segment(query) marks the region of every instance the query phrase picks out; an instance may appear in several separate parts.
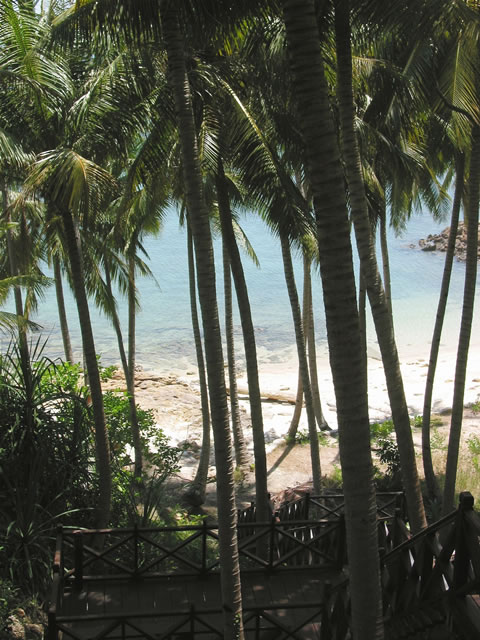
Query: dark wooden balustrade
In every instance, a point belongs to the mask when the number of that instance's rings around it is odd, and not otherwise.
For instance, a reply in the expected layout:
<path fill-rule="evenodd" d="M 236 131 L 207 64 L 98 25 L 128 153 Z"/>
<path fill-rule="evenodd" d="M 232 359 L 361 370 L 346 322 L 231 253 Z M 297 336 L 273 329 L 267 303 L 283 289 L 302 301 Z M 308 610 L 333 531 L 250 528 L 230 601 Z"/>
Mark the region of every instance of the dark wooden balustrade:
<path fill-rule="evenodd" d="M 53 571 L 52 597 L 49 612 L 48 640 L 58 640 L 60 632 L 70 640 L 146 638 L 150 640 L 222 637 L 222 611 L 219 600 L 218 526 L 198 525 L 155 529 L 91 530 L 75 531 L 59 528 Z M 346 640 L 350 637 L 348 580 L 343 569 L 349 563 L 346 553 L 343 497 L 335 494 L 327 496 L 305 496 L 276 512 L 269 523 L 256 523 L 254 505 L 239 514 L 238 535 L 244 597 L 243 615 L 247 638 Z M 387 637 L 391 639 L 432 637 L 471 640 L 480 636 L 480 519 L 473 509 L 473 497 L 463 492 L 458 510 L 412 537 L 403 519 L 403 502 L 397 493 L 377 496 L 379 549 L 382 570 L 383 606 Z M 161 602 L 176 579 L 176 594 L 185 587 L 192 597 L 183 596 L 178 605 Z M 144 609 L 127 608 L 133 592 Z M 105 603 L 123 601 L 123 605 L 109 608 Z M 193 597 L 197 587 L 201 592 L 200 599 Z M 292 519 L 301 515 L 310 515 L 309 519 Z M 90 607 L 83 602 L 92 596 Z"/>
<path fill-rule="evenodd" d="M 444 628 L 446 638 L 480 638 L 480 610 L 477 604 L 480 591 L 480 518 L 473 508 L 473 496 L 464 491 L 460 496 L 459 508 L 411 538 L 406 540 L 384 555 L 382 559 L 383 602 L 385 622 L 389 637 L 393 640 L 416 637 L 429 629 Z"/>

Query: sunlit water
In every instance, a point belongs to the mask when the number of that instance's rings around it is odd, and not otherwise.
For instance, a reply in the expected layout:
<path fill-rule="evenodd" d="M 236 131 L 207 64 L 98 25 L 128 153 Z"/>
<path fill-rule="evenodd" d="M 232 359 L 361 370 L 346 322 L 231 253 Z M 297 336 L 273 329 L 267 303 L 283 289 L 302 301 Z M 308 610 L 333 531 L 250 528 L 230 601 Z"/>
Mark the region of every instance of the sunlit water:
<path fill-rule="evenodd" d="M 148 239 L 145 244 L 149 257 L 148 263 L 156 279 L 143 278 L 138 281 L 141 305 L 137 321 L 137 360 L 146 369 L 179 372 L 192 368 L 195 358 L 190 317 L 185 229 L 179 227 L 177 214 L 172 210 L 167 217 L 163 230 L 158 237 Z M 408 225 L 407 231 L 398 239 L 390 232 L 390 253 L 393 301 L 397 341 L 401 357 L 427 357 L 435 316 L 445 255 L 423 252 L 410 246 L 418 244 L 419 239 L 444 228 L 449 222 L 437 224 L 427 215 L 414 217 Z M 258 269 L 246 255 L 244 262 L 252 309 L 261 366 L 266 367 L 292 359 L 294 334 L 290 307 L 286 290 L 279 242 L 258 218 L 252 215 L 243 219 L 242 224 L 257 254 L 260 264 Z M 465 265 L 455 261 L 443 341 L 444 348 L 454 351 L 457 342 L 463 292 Z M 53 358 L 63 356 L 54 289 L 50 287 L 34 319 L 43 326 L 43 335 L 48 338 L 46 353 Z M 92 317 L 97 351 L 104 365 L 119 362 L 116 337 L 108 319 L 97 312 L 92 305 Z M 326 336 L 319 274 L 314 274 L 314 306 L 319 358 L 326 357 Z M 66 299 L 71 336 L 76 357 L 81 358 L 81 338 L 73 296 L 66 290 Z M 480 325 L 477 312 L 472 333 L 472 348 L 477 348 Z M 220 314 L 223 313 L 223 283 L 220 269 L 217 283 Z M 369 322 L 369 351 L 374 356 L 376 349 L 374 331 Z M 126 335 L 126 303 L 120 296 L 118 304 Z M 295 262 L 299 291 L 302 283 L 301 261 L 297 255 Z M 237 341 L 240 348 L 241 338 L 238 315 L 236 319 Z M 216 239 L 215 246 L 218 264 L 221 257 L 220 244 Z M 8 338 L 1 337 L 2 351 L 7 347 Z"/>

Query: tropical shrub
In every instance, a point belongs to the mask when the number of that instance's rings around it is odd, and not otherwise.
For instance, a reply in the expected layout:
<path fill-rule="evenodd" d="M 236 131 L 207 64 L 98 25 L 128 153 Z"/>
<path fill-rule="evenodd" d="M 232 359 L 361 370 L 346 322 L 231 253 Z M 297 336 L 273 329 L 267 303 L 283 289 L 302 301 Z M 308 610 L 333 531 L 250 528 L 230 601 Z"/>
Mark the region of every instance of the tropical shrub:
<path fill-rule="evenodd" d="M 0 579 L 12 581 L 25 595 L 43 593 L 49 577 L 57 525 L 88 528 L 93 526 L 93 512 L 98 491 L 93 436 L 93 420 L 88 402 L 88 390 L 84 383 L 80 366 L 50 360 L 42 355 L 42 345 L 32 346 L 31 365 L 22 364 L 17 347 L 12 346 L 6 354 L 0 355 Z M 169 446 L 166 437 L 156 426 L 152 412 L 139 410 L 140 430 L 144 444 L 147 476 L 140 481 L 134 478 L 128 403 L 128 397 L 107 393 L 105 397 L 105 412 L 111 441 L 113 488 L 112 525 L 151 524 L 158 518 L 163 497 L 163 482 L 177 467 L 180 450 Z"/>

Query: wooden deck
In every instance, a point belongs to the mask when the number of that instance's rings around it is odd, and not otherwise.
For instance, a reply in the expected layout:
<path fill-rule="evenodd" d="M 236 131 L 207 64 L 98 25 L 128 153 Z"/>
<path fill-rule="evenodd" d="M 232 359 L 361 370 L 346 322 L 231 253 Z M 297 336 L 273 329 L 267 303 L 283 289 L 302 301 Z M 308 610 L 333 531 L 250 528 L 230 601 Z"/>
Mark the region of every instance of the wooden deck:
<path fill-rule="evenodd" d="M 58 530 L 48 617 L 47 640 L 183 640 L 223 638 L 223 633 L 218 546 L 218 526 L 198 525 L 150 529 Z M 247 640 L 347 640 L 349 636 L 349 598 L 344 519 L 340 509 L 329 497 L 325 504 L 314 499 L 285 506 L 282 520 L 277 515 L 268 523 L 256 523 L 254 509 L 248 509 L 238 526 L 244 628 Z M 383 610 L 386 633 L 390 640 L 425 637 L 474 639 L 480 637 L 480 518 L 473 508 L 473 496 L 464 491 L 458 509 L 412 537 L 395 507 L 394 514 L 385 510 L 386 504 L 379 505 L 377 520 L 383 594 Z M 300 515 L 317 516 L 318 520 L 295 520 Z"/>
<path fill-rule="evenodd" d="M 223 637 L 219 574 L 211 574 L 202 579 L 182 576 L 174 576 L 149 580 L 85 580 L 81 591 L 72 590 L 64 593 L 62 605 L 57 614 L 57 624 L 66 639 L 83 640 L 90 638 L 136 638 L 175 639 L 193 637 L 192 633 L 206 639 Z M 310 640 L 320 637 L 320 625 L 323 608 L 325 583 L 333 585 L 343 578 L 336 572 L 306 571 L 302 569 L 267 574 L 263 571 L 250 572 L 242 576 L 242 597 L 247 638 L 264 638 Z"/>

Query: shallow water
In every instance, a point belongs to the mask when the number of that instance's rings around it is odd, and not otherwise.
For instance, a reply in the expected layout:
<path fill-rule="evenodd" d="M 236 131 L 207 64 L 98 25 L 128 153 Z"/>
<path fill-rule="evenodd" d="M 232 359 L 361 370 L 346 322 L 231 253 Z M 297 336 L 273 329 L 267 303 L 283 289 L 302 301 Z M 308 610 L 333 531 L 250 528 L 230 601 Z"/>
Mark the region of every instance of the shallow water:
<path fill-rule="evenodd" d="M 149 257 L 148 263 L 155 277 L 139 279 L 141 308 L 137 321 L 137 361 L 148 369 L 179 372 L 191 368 L 195 358 L 190 318 L 185 230 L 179 228 L 176 212 L 172 209 L 166 219 L 164 228 L 160 235 L 145 242 Z M 429 343 L 434 321 L 445 255 L 424 252 L 411 248 L 419 239 L 446 227 L 446 222 L 438 224 L 425 215 L 412 218 L 405 233 L 399 238 L 389 232 L 393 303 L 397 341 L 401 357 L 428 357 Z M 241 223 L 257 254 L 260 264 L 258 269 L 246 255 L 244 263 L 249 290 L 261 366 L 265 367 L 290 360 L 294 355 L 294 335 L 290 309 L 284 279 L 279 242 L 258 218 L 252 215 L 243 218 Z M 463 291 L 464 264 L 455 261 L 443 341 L 446 349 L 453 351 L 457 342 Z M 52 357 L 62 357 L 62 346 L 54 290 L 51 286 L 34 319 L 44 327 L 43 336 L 48 337 L 46 353 Z M 119 361 L 115 334 L 108 320 L 91 306 L 97 350 L 105 366 Z M 326 341 L 319 275 L 314 274 L 314 305 L 319 357 L 326 357 Z M 81 339 L 73 296 L 66 290 L 66 298 L 72 340 L 76 357 L 80 358 Z M 472 333 L 472 348 L 477 348 L 480 325 L 477 312 Z M 369 325 L 369 352 L 375 357 L 377 347 L 371 321 Z M 223 282 L 219 270 L 218 287 L 219 309 L 222 314 Z M 119 315 L 126 323 L 126 303 L 118 296 Z M 300 259 L 295 257 L 295 266 L 300 291 L 302 280 Z M 240 324 L 237 316 L 235 322 L 239 348 L 241 344 Z M 220 243 L 215 240 L 216 259 L 221 258 Z M 8 341 L 4 336 L 1 340 L 2 350 L 6 348 Z"/>

